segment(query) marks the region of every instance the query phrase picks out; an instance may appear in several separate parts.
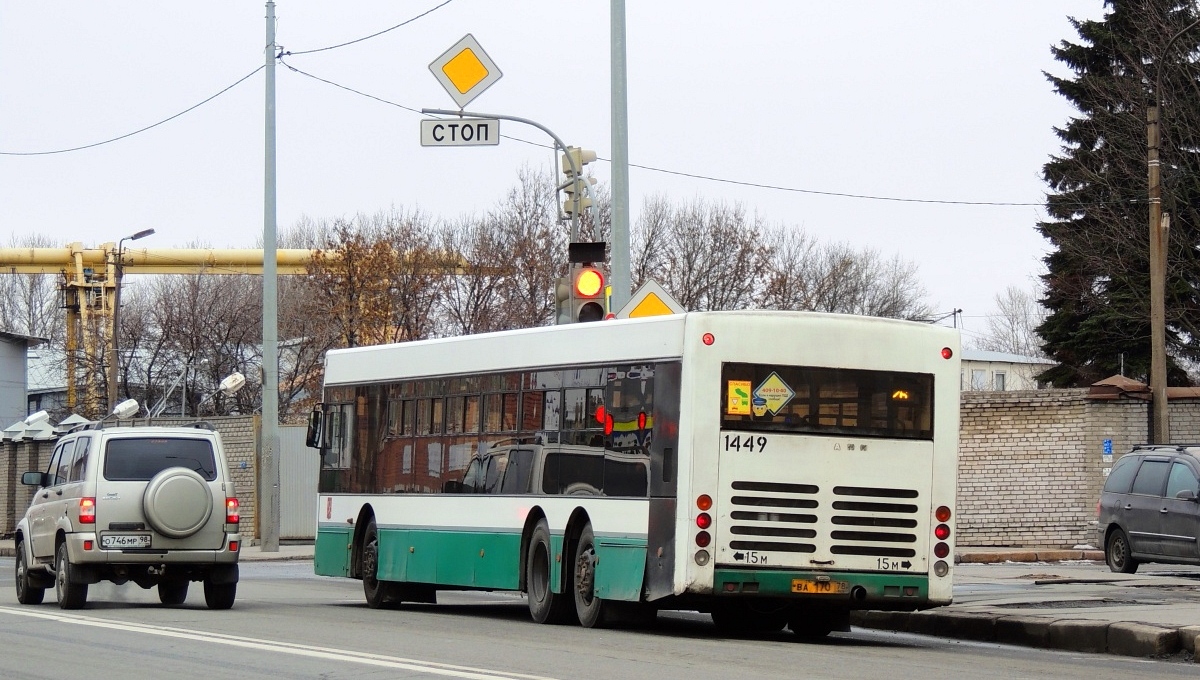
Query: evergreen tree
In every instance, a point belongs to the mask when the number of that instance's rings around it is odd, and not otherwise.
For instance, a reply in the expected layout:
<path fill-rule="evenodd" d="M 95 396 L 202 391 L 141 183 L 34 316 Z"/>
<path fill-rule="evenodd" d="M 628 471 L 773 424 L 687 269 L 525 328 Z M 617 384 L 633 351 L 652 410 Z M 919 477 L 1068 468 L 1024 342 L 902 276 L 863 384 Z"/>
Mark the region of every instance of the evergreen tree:
<path fill-rule="evenodd" d="M 1052 312 L 1038 328 L 1045 352 L 1059 364 L 1038 377 L 1059 386 L 1083 386 L 1117 373 L 1123 356 L 1126 374 L 1143 380 L 1148 376 L 1151 352 L 1146 112 L 1155 102 L 1155 79 L 1159 79 L 1163 211 L 1171 214 L 1166 291 L 1168 382 L 1189 385 L 1179 361 L 1196 361 L 1200 352 L 1200 173 L 1200 25 L 1186 30 L 1164 55 L 1168 42 L 1200 17 L 1193 0 L 1106 0 L 1107 13 L 1102 21 L 1071 21 L 1081 40 L 1076 44 L 1065 40 L 1052 49 L 1055 58 L 1072 69 L 1073 78 L 1046 76 L 1057 92 L 1069 100 L 1080 113 L 1055 131 L 1063 143 L 1062 152 L 1044 165 L 1043 176 L 1051 189 L 1047 199 L 1048 219 L 1037 226 L 1054 248 L 1047 258 L 1045 306 Z"/>

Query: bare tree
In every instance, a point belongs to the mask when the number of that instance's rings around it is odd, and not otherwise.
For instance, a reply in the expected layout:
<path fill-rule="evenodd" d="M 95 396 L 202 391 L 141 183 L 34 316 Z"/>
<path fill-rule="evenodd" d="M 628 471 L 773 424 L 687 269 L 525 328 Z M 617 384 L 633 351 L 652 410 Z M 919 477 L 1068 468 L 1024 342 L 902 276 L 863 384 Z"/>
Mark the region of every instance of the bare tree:
<path fill-rule="evenodd" d="M 62 349 L 65 330 L 65 315 L 60 305 L 60 297 L 58 291 L 59 277 L 52 274 L 0 274 L 0 330 L 36 337 L 49 339 L 52 347 Z M 57 245 L 47 236 L 35 234 L 15 235 L 10 238 L 9 246 L 15 248 L 45 248 Z"/>
<path fill-rule="evenodd" d="M 1039 284 L 1034 290 L 1025 290 L 1015 286 L 1009 286 L 1003 293 L 999 293 L 994 297 L 997 313 L 988 317 L 987 326 L 987 334 L 976 342 L 979 349 L 1009 353 L 1030 357 L 1045 358 L 1042 348 L 1043 342 L 1036 330 L 1044 321 L 1049 311 L 1037 301 L 1044 295 Z"/>
<path fill-rule="evenodd" d="M 638 254 L 633 275 L 639 283 L 654 277 L 687 310 L 741 309 L 751 307 L 764 282 L 763 276 L 769 257 L 769 251 L 763 244 L 762 234 L 764 226 L 758 218 L 748 219 L 742 206 L 696 199 L 677 208 L 660 197 L 650 197 L 631 237 L 631 249 Z"/>

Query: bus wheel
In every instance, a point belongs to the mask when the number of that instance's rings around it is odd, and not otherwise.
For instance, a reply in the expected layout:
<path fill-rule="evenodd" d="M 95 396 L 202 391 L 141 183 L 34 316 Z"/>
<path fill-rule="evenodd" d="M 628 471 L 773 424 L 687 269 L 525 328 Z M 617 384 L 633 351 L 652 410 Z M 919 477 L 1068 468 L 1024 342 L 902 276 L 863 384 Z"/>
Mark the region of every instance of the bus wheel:
<path fill-rule="evenodd" d="M 826 637 L 834 630 L 849 630 L 849 610 L 833 611 L 798 607 L 789 618 L 788 626 L 798 640 L 811 640 Z"/>
<path fill-rule="evenodd" d="M 575 610 L 581 625 L 588 628 L 602 627 L 604 623 L 604 601 L 594 595 L 594 589 L 597 558 L 595 551 L 593 531 L 589 523 L 585 526 L 578 539 L 574 563 L 574 594 Z"/>
<path fill-rule="evenodd" d="M 532 531 L 526 558 L 526 589 L 528 606 L 533 620 L 538 623 L 561 623 L 566 621 L 571 613 L 570 609 L 571 603 L 567 594 L 557 594 L 553 592 L 551 581 L 551 549 L 550 534 L 546 521 L 542 518 Z"/>
<path fill-rule="evenodd" d="M 370 608 L 385 608 L 399 604 L 394 595 L 394 590 L 388 582 L 377 579 L 379 556 L 379 536 L 375 520 L 372 518 L 368 523 L 364 535 L 364 540 L 361 555 L 361 572 L 366 602 Z"/>
<path fill-rule="evenodd" d="M 718 630 L 725 634 L 757 634 L 778 632 L 788 623 L 786 610 L 779 608 L 756 607 L 746 602 L 723 602 L 714 606 L 711 612 L 712 619 Z"/>

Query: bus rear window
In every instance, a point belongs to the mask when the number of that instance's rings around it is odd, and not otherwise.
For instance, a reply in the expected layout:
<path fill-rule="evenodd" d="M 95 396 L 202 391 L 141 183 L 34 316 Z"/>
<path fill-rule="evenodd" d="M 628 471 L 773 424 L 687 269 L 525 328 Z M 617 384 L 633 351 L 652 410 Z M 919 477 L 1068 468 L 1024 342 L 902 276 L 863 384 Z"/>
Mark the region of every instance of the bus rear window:
<path fill-rule="evenodd" d="M 725 363 L 722 370 L 721 421 L 724 429 L 820 434 L 830 434 L 928 440 L 933 439 L 933 378 L 931 374 L 739 363 Z"/>

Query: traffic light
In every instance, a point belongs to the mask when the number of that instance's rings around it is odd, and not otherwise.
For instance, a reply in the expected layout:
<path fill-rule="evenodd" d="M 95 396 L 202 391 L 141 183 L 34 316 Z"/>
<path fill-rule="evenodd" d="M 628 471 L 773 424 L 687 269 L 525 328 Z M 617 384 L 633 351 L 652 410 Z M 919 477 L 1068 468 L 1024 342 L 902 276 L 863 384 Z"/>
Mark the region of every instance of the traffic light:
<path fill-rule="evenodd" d="M 564 324 L 571 323 L 573 310 L 572 303 L 572 284 L 571 277 L 560 277 L 556 279 L 554 291 L 555 307 L 555 324 Z"/>
<path fill-rule="evenodd" d="M 606 314 L 605 305 L 605 289 L 607 282 L 606 272 L 595 265 L 585 264 L 573 267 L 570 275 L 571 287 L 571 322 L 590 322 L 603 320 Z"/>
<path fill-rule="evenodd" d="M 592 206 L 591 192 L 590 187 L 596 183 L 596 178 L 583 176 L 583 169 L 586 164 L 595 161 L 597 157 L 595 151 L 576 147 L 568 147 L 562 158 L 563 171 L 567 176 L 567 180 L 560 188 L 564 190 L 567 195 L 563 205 L 564 212 L 568 215 L 581 215 Z"/>

